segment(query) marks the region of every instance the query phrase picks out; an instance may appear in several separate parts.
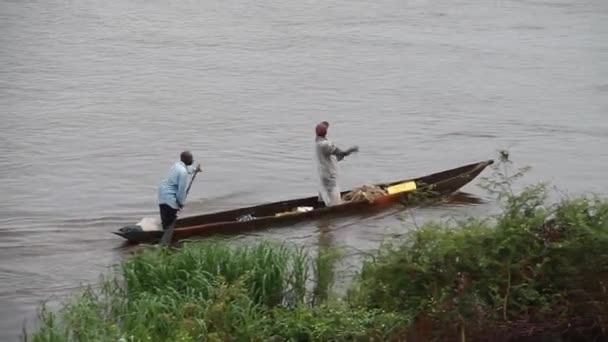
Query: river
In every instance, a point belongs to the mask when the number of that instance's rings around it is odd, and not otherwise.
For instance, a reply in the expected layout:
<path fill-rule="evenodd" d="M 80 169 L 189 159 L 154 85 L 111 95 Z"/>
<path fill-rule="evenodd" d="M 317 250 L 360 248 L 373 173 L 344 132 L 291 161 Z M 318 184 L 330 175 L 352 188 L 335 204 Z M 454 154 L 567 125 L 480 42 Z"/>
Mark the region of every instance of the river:
<path fill-rule="evenodd" d="M 340 146 L 360 145 L 360 153 L 341 163 L 342 188 L 422 175 L 494 157 L 498 149 L 508 148 L 515 162 L 533 167 L 526 181 L 548 180 L 569 194 L 608 192 L 608 2 L 604 0 L 437 0 L 217 1 L 140 1 L 130 0 L 32 1 L 0 0 L 0 88 L 0 334 L 3 341 L 16 341 L 24 324 L 32 324 L 40 300 L 60 301 L 128 255 L 111 231 L 147 216 L 157 216 L 156 189 L 158 182 L 183 149 L 190 149 L 204 168 L 193 187 L 185 215 L 316 194 L 316 170 L 313 161 L 314 125 L 323 119 L 331 122 L 330 137 Z M 382 240 L 413 226 L 390 214 L 338 223 L 330 242 L 355 250 L 372 250 Z M 315 246 L 321 237 L 315 224 L 250 234 L 243 239 L 274 238 Z M 494 206 L 489 202 L 479 205 L 439 206 L 418 211 L 413 214 L 429 218 L 484 214 Z M 483 199 L 485 194 L 473 183 L 462 189 Z"/>

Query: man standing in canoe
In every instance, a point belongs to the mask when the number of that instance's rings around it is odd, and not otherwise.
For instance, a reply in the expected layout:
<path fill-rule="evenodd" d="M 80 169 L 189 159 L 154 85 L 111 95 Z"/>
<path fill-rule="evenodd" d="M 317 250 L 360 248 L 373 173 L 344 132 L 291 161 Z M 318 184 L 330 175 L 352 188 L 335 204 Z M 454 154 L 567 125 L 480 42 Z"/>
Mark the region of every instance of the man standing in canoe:
<path fill-rule="evenodd" d="M 193 161 L 193 154 L 189 151 L 185 151 L 180 154 L 180 161 L 174 163 L 170 169 L 166 178 L 161 181 L 158 191 L 158 197 L 161 220 L 163 231 L 173 224 L 177 217 L 177 213 L 182 209 L 185 203 L 187 195 L 188 179 L 190 174 L 201 171 L 200 164 L 194 169 L 191 168 Z"/>
<path fill-rule="evenodd" d="M 329 124 L 326 120 L 316 125 L 316 153 L 318 165 L 318 171 L 320 179 L 320 187 L 319 196 L 326 206 L 332 206 L 342 203 L 339 187 L 337 183 L 337 162 L 342 160 L 350 154 L 359 150 L 357 146 L 352 147 L 345 151 L 343 151 L 336 146 L 329 140 L 326 137 Z"/>

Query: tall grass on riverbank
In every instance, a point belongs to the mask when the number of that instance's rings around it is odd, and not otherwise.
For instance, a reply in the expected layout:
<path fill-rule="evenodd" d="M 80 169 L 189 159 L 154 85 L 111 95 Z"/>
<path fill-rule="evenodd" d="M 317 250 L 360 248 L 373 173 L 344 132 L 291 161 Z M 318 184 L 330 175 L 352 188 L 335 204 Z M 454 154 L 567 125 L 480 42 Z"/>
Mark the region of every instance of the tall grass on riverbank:
<path fill-rule="evenodd" d="M 123 263 L 120 269 L 120 277 L 104 282 L 100 291 L 86 290 L 77 300 L 66 306 L 61 316 L 63 325 L 70 327 L 69 331 L 55 328 L 57 319 L 48 312 L 42 314 L 46 327 L 33 340 L 50 341 L 52 336 L 64 336 L 66 340 L 92 341 L 97 340 L 168 340 L 176 336 L 186 337 L 205 336 L 219 331 L 234 337 L 255 336 L 261 325 L 266 324 L 261 307 L 275 307 L 281 304 L 295 305 L 304 301 L 307 257 L 303 250 L 267 243 L 236 248 L 224 243 L 207 242 L 202 244 L 186 245 L 176 253 L 166 250 L 148 250 Z"/>
<path fill-rule="evenodd" d="M 485 188 L 496 195 L 503 211 L 494 217 L 472 218 L 454 223 L 430 222 L 405 235 L 403 239 L 384 244 L 375 255 L 364 262 L 345 298 L 337 299 L 332 294 L 334 251 L 325 246 L 312 258 L 307 249 L 264 242 L 251 246 L 231 246 L 227 242 L 213 241 L 187 244 L 179 250 L 151 249 L 123 262 L 117 273 L 104 280 L 99 290 L 86 289 L 58 313 L 42 310 L 40 327 L 27 338 L 32 341 L 396 341 L 429 341 L 434 339 L 448 341 L 516 341 L 527 336 L 553 341 L 562 341 L 574 336 L 587 340 L 608 338 L 608 201 L 592 196 L 566 198 L 556 203 L 547 203 L 548 188 L 540 183 L 515 193 L 509 185 L 524 174 L 510 171 L 510 162 L 505 154 L 495 168 L 495 179 L 486 179 Z"/>
<path fill-rule="evenodd" d="M 122 265 L 122 271 L 126 287 L 131 296 L 149 295 L 156 296 L 173 295 L 207 298 L 215 286 L 213 282 L 220 278 L 229 284 L 241 282 L 247 296 L 256 304 L 262 304 L 271 307 L 281 304 L 295 304 L 304 302 L 305 282 L 308 277 L 308 258 L 305 249 L 264 242 L 258 245 L 235 248 L 223 243 L 208 242 L 203 245 L 194 247 L 187 244 L 178 254 L 166 251 L 160 252 L 147 252 Z"/>
<path fill-rule="evenodd" d="M 328 253 L 312 259 L 304 249 L 265 242 L 252 246 L 235 247 L 220 241 L 188 244 L 176 252 L 165 250 L 148 250 L 123 263 L 120 268 L 120 276 L 103 281 L 99 290 L 86 289 L 57 314 L 43 309 L 41 313 L 41 328 L 28 339 L 38 341 L 222 341 L 230 340 L 265 341 L 271 338 L 279 339 L 287 335 L 302 340 L 326 340 L 336 337 L 346 340 L 360 336 L 374 335 L 382 338 L 390 334 L 392 330 L 407 324 L 408 320 L 403 314 L 349 307 L 347 303 L 334 302 L 326 304 L 333 278 Z M 311 281 L 310 274 L 313 270 L 320 282 Z"/>

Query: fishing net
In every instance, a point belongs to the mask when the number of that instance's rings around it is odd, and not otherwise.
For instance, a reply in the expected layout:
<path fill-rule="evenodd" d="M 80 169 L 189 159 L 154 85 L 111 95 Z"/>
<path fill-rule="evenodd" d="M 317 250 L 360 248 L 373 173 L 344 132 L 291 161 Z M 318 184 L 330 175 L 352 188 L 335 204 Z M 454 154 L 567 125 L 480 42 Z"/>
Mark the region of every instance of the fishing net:
<path fill-rule="evenodd" d="M 373 202 L 375 198 L 387 195 L 387 192 L 383 189 L 377 186 L 371 185 L 364 185 L 354 189 L 350 192 L 343 196 L 343 202 L 353 202 L 367 200 L 365 201 Z"/>

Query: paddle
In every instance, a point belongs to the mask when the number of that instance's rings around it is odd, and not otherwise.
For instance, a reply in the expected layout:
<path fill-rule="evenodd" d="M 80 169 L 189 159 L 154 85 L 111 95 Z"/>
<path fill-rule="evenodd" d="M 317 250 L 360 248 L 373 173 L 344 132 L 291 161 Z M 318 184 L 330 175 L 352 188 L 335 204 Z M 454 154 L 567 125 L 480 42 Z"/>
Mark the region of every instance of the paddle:
<path fill-rule="evenodd" d="M 177 221 L 177 214 L 175 219 L 170 226 L 166 229 L 160 242 L 161 245 L 167 245 L 171 242 L 175 225 Z M 191 179 L 186 192 L 188 194 L 192 185 L 197 174 L 197 173 L 201 172 L 200 165 L 200 163 L 194 172 Z"/>

